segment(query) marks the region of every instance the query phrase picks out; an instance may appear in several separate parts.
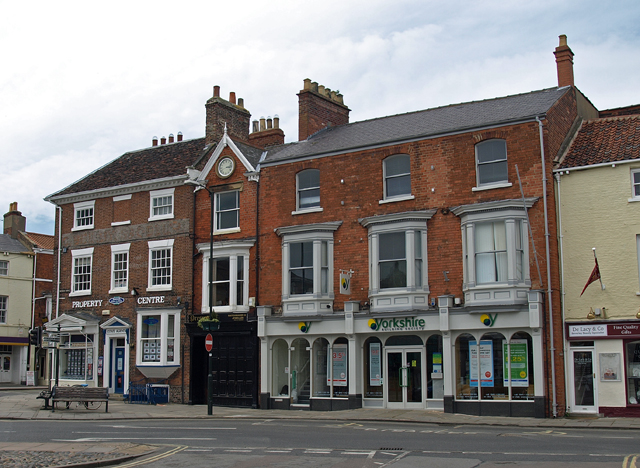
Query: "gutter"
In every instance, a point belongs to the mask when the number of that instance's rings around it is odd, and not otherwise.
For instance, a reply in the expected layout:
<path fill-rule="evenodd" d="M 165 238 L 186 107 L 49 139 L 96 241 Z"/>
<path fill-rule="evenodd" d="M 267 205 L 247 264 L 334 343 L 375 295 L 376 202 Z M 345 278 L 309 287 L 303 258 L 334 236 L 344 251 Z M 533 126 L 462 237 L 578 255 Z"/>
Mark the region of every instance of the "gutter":
<path fill-rule="evenodd" d="M 552 414 L 555 419 L 557 416 L 557 402 L 556 381 L 555 358 L 555 346 L 554 331 L 553 316 L 552 293 L 551 280 L 549 227 L 547 199 L 547 182 L 545 158 L 544 148 L 543 125 L 538 115 L 535 120 L 538 122 L 540 143 L 541 159 L 543 178 L 543 195 L 544 215 L 545 235 L 547 284 L 548 311 L 549 321 L 551 364 L 552 396 Z"/>

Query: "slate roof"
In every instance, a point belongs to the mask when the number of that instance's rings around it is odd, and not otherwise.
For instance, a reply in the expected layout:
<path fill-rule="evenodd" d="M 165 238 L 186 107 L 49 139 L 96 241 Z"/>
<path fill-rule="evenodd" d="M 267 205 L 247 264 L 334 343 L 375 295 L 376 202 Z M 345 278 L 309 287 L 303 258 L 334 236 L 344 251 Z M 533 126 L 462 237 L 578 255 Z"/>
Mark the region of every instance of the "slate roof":
<path fill-rule="evenodd" d="M 640 159 L 640 115 L 634 115 L 590 120 L 583 122 L 581 127 L 571 144 L 569 149 L 558 165 L 558 169 L 587 166 L 597 164 L 629 160 Z"/>
<path fill-rule="evenodd" d="M 200 138 L 166 144 L 126 153 L 65 188 L 46 197 L 47 200 L 60 196 L 99 189 L 108 188 L 160 179 L 186 175 L 186 167 L 198 164 L 202 161 L 207 159 L 215 144 L 205 148 L 205 138 Z M 234 140 L 238 147 L 255 168 L 263 151 L 247 144 Z"/>
<path fill-rule="evenodd" d="M 377 145 L 386 145 L 413 139 L 432 137 L 453 132 L 464 131 L 506 123 L 521 121 L 545 114 L 570 89 L 570 87 L 545 89 L 517 95 L 452 105 L 358 122 L 329 128 L 320 131 L 303 141 L 270 148 L 263 165 L 280 161 L 355 150 Z"/>
<path fill-rule="evenodd" d="M 30 252 L 30 249 L 28 248 L 19 241 L 17 239 L 13 239 L 10 235 L 6 234 L 0 234 L 0 252 L 21 253 L 25 253 Z"/>

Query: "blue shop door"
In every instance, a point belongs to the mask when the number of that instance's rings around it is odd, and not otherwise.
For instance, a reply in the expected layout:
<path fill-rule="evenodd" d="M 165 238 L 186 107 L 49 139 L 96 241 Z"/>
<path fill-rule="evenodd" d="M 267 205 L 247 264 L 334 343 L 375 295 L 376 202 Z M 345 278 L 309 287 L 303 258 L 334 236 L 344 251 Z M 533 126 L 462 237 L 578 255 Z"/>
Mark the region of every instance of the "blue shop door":
<path fill-rule="evenodd" d="M 124 379 L 125 353 L 125 349 L 119 347 L 115 349 L 115 358 L 114 362 L 115 366 L 114 379 L 114 393 L 118 394 L 122 394 L 124 391 Z"/>

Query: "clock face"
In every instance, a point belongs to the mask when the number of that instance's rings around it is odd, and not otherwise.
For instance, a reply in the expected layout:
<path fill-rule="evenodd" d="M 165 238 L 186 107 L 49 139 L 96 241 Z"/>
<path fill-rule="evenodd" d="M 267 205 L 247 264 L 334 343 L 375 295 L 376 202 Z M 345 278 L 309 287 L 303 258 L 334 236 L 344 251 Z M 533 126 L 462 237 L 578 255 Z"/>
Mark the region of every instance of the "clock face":
<path fill-rule="evenodd" d="M 225 157 L 220 160 L 217 167 L 217 171 L 219 176 L 224 178 L 229 177 L 233 173 L 235 166 L 234 160 L 228 157 Z"/>

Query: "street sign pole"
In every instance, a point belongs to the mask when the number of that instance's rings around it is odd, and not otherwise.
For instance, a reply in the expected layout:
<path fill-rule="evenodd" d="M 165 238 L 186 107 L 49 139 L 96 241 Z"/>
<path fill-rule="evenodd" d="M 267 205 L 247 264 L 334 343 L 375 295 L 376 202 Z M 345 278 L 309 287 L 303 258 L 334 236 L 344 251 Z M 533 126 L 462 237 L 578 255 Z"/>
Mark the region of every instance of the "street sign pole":
<path fill-rule="evenodd" d="M 213 399 L 213 359 L 212 355 L 213 341 L 212 335 L 210 333 L 206 335 L 205 342 L 205 348 L 209 354 L 208 365 L 208 378 L 207 397 L 208 411 L 208 415 L 212 415 Z"/>

